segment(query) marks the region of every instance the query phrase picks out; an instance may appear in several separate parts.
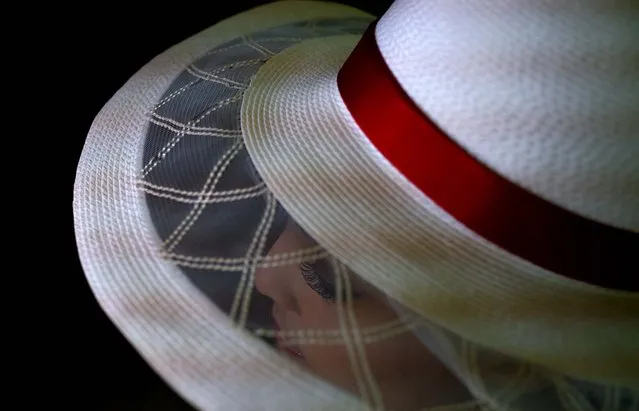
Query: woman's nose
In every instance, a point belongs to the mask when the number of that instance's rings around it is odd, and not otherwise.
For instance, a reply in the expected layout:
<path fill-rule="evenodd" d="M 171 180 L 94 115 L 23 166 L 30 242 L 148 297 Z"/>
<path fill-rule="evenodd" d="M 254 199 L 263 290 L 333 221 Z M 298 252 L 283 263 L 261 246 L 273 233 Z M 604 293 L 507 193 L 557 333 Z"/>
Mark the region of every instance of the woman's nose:
<path fill-rule="evenodd" d="M 284 280 L 280 274 L 279 276 L 276 268 L 258 268 L 255 273 L 255 287 L 260 293 L 272 299 L 277 302 L 278 297 L 282 294 L 285 287 Z"/>
<path fill-rule="evenodd" d="M 290 284 L 287 283 L 287 276 L 285 270 L 279 270 L 276 268 L 260 268 L 256 270 L 255 277 L 255 287 L 260 293 L 272 299 L 279 308 L 284 311 L 292 311 L 299 312 L 299 308 L 296 300 L 290 291 Z"/>

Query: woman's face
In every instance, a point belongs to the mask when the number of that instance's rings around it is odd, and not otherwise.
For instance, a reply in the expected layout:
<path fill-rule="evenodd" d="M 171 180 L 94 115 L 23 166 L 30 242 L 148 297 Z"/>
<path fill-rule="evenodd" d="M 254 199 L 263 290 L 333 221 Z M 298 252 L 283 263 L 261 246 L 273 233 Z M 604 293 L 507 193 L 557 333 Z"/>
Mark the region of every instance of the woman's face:
<path fill-rule="evenodd" d="M 256 272 L 255 282 L 257 290 L 274 301 L 273 316 L 280 330 L 314 330 L 325 333 L 333 331 L 332 344 L 310 344 L 297 341 L 294 346 L 279 338 L 278 347 L 325 379 L 355 393 L 361 393 L 357 377 L 359 369 L 359 382 L 367 379 L 361 377 L 367 373 L 373 377 L 386 407 L 401 410 L 408 410 L 467 400 L 466 390 L 408 329 L 371 343 L 352 344 L 350 352 L 339 330 L 341 324 L 348 329 L 358 328 L 361 334 L 377 336 L 384 334 L 370 328 L 396 324 L 388 329 L 397 329 L 397 316 L 380 295 L 350 274 L 352 310 L 348 309 L 345 300 L 340 304 L 336 301 L 334 276 L 327 259 L 316 263 L 260 269 Z M 314 246 L 314 242 L 294 222 L 289 222 L 285 230 L 270 250 L 269 255 L 288 253 Z"/>

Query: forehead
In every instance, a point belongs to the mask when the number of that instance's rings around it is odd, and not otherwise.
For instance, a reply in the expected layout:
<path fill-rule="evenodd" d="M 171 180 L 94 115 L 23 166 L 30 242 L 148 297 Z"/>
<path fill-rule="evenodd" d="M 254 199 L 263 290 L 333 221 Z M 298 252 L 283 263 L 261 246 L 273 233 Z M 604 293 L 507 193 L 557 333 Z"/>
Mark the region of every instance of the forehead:
<path fill-rule="evenodd" d="M 304 232 L 298 224 L 294 220 L 289 217 L 285 223 L 284 228 L 270 250 L 269 253 L 289 252 L 317 245 L 317 242 Z"/>

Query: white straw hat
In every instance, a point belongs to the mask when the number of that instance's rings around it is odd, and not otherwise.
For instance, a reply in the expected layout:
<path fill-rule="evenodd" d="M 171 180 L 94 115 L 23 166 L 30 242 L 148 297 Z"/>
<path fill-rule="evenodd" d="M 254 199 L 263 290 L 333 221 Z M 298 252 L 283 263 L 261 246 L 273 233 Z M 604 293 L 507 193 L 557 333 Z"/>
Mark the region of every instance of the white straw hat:
<path fill-rule="evenodd" d="M 379 21 L 355 9 L 331 3 L 295 1 L 274 3 L 234 16 L 168 50 L 141 69 L 105 106 L 92 125 L 78 168 L 74 204 L 77 241 L 83 267 L 100 305 L 151 366 L 183 397 L 200 409 L 312 410 L 319 409 L 473 409 L 564 410 L 589 409 L 632 410 L 639 405 L 639 257 L 639 56 L 639 9 L 635 2 L 448 2 L 425 0 L 397 0 Z"/>

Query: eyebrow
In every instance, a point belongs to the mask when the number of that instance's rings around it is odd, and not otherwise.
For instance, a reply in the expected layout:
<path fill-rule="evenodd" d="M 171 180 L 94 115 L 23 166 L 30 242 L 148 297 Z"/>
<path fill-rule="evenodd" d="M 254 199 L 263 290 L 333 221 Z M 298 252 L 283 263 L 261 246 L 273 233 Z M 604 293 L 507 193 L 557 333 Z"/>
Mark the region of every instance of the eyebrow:
<path fill-rule="evenodd" d="M 379 290 L 364 280 L 347 266 L 340 262 L 343 266 L 350 282 L 352 290 L 364 294 L 371 294 L 376 295 L 381 294 Z M 320 260 L 323 267 L 318 267 L 318 273 L 322 278 L 322 279 L 334 287 L 336 284 L 335 273 L 332 264 L 330 264 L 329 259 L 334 259 L 339 262 L 335 257 L 331 256 Z"/>

